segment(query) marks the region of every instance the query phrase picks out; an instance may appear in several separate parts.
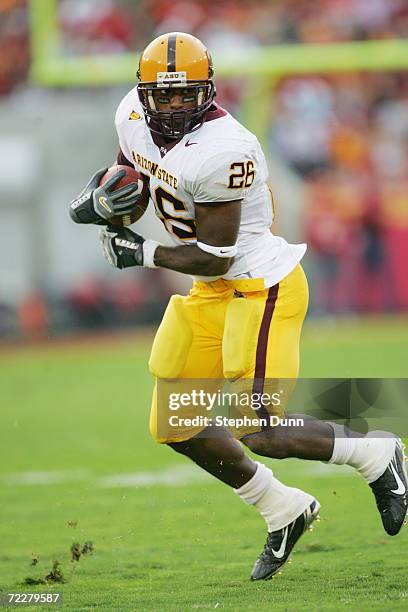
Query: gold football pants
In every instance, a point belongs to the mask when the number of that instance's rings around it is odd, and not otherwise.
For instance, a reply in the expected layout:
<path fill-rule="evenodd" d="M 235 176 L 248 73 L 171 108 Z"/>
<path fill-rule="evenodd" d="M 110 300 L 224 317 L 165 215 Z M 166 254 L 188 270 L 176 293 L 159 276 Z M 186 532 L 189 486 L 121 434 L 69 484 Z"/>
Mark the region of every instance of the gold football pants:
<path fill-rule="evenodd" d="M 195 282 L 188 296 L 175 295 L 171 298 L 154 340 L 149 365 L 150 370 L 159 380 L 206 379 L 206 387 L 211 386 L 211 379 L 217 387 L 222 379 L 233 381 L 231 386 L 241 390 L 251 387 L 252 391 L 265 391 L 267 384 L 272 394 L 274 381 L 281 379 L 294 380 L 298 376 L 300 335 L 308 303 L 308 285 L 302 267 L 298 264 L 293 271 L 276 285 L 265 289 L 263 279 L 228 281 L 220 279 L 213 282 Z M 151 433 L 158 443 L 178 442 L 190 439 L 204 429 L 203 425 L 186 425 L 168 426 L 168 406 L 162 408 L 157 404 L 157 381 L 153 395 L 150 421 Z M 192 417 L 195 413 L 190 405 L 177 410 L 177 417 Z M 231 431 L 238 438 L 254 431 L 259 431 L 259 427 L 236 430 L 232 426 Z M 270 406 L 267 411 L 283 417 L 284 408 Z"/>

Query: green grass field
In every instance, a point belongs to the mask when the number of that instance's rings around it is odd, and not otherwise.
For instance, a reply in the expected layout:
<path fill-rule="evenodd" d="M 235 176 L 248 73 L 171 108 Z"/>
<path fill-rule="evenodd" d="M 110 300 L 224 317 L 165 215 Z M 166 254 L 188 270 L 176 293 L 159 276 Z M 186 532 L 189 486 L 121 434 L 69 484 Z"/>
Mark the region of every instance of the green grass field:
<path fill-rule="evenodd" d="M 408 531 L 392 539 L 383 532 L 369 488 L 351 471 L 298 460 L 266 461 L 285 483 L 300 486 L 316 495 L 322 503 L 321 522 L 301 539 L 291 563 L 273 581 L 252 584 L 247 577 L 263 545 L 266 531 L 263 522 L 252 508 L 247 507 L 225 486 L 204 476 L 185 459 L 150 440 L 147 427 L 151 381 L 147 371 L 148 341 L 131 336 L 108 342 L 62 344 L 0 352 L 1 425 L 0 444 L 0 591 L 63 592 L 65 610 L 179 610 L 212 609 L 245 610 L 408 610 L 408 595 L 406 550 Z M 302 343 L 302 376 L 351 376 L 408 377 L 408 320 L 371 320 L 308 324 Z M 58 559 L 66 583 L 25 586 L 24 579 L 45 577 Z M 94 552 L 71 562 L 71 545 L 92 541 Z"/>

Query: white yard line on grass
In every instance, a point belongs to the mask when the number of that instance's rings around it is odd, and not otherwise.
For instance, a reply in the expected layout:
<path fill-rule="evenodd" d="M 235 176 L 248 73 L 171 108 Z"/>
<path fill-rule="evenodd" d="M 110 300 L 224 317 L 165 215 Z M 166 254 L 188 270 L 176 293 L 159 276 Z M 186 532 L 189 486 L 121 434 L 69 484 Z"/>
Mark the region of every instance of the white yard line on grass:
<path fill-rule="evenodd" d="M 86 481 L 92 478 L 92 474 L 88 470 L 66 471 L 31 471 L 9 474 L 6 475 L 0 478 L 0 482 L 7 485 L 49 485 L 58 484 L 66 482 Z"/>
<path fill-rule="evenodd" d="M 153 486 L 179 486 L 197 483 L 208 483 L 215 482 L 215 479 L 195 465 L 176 465 L 160 471 L 111 474 L 103 476 L 98 476 L 87 470 L 65 471 L 31 471 L 9 474 L 0 477 L 0 484 L 12 486 L 41 486 L 62 484 L 70 482 L 84 482 L 105 488 L 115 488 L 120 487 L 127 488 Z M 298 462 L 289 464 L 274 462 L 272 466 L 276 472 L 276 476 L 284 481 L 287 476 L 294 476 L 326 478 L 332 478 L 338 476 L 349 476 L 354 474 L 354 470 L 345 466 L 326 465 L 321 463 Z"/>
<path fill-rule="evenodd" d="M 193 465 L 180 465 L 157 472 L 141 472 L 109 475 L 98 479 L 97 482 L 98 486 L 107 487 L 134 487 L 158 485 L 174 486 L 199 482 L 211 481 L 213 478 L 208 473 Z"/>

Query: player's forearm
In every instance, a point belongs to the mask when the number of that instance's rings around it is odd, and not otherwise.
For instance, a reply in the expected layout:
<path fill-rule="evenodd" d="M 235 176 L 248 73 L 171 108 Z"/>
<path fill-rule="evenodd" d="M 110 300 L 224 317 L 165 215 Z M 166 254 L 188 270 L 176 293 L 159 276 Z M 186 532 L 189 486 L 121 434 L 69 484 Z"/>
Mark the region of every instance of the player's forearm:
<path fill-rule="evenodd" d="M 193 244 L 188 246 L 179 246 L 173 247 L 159 246 L 156 250 L 154 256 L 154 262 L 156 266 L 188 274 L 208 276 L 215 276 L 225 274 L 231 265 L 232 259 L 220 258 L 205 252 Z"/>

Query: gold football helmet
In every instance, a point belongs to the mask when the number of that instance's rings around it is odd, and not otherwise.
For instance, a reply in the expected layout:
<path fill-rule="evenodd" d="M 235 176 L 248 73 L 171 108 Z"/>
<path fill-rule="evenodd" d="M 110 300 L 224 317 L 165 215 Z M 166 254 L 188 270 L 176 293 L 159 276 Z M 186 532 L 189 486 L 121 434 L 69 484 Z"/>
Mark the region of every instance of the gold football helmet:
<path fill-rule="evenodd" d="M 137 74 L 139 80 L 138 87 L 139 96 L 149 128 L 153 132 L 160 134 L 168 139 L 180 139 L 186 134 L 199 128 L 203 122 L 205 113 L 211 105 L 215 96 L 215 87 L 212 80 L 213 72 L 212 60 L 208 51 L 201 41 L 188 33 L 173 32 L 160 36 L 152 41 L 142 53 Z M 191 101 L 195 101 L 194 107 L 187 110 L 161 111 L 157 109 L 153 93 L 155 89 L 165 94 L 170 92 L 171 88 L 182 90 Z"/>

